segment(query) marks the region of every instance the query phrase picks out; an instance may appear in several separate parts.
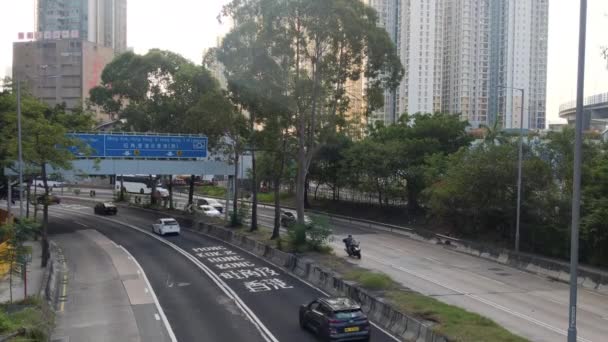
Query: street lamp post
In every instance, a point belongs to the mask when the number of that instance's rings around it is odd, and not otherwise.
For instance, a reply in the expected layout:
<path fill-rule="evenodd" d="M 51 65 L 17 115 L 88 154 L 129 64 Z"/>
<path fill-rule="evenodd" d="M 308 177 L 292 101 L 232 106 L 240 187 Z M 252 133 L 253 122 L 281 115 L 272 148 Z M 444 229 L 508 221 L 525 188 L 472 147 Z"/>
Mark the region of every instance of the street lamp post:
<path fill-rule="evenodd" d="M 569 323 L 567 341 L 572 342 L 577 342 L 577 329 L 576 325 L 577 309 L 577 299 L 578 261 L 579 253 L 578 251 L 579 237 L 581 187 L 582 140 L 583 122 L 584 89 L 586 36 L 587 4 L 587 0 L 580 0 L 579 40 L 577 87 L 576 112 L 575 132 L 573 176 L 572 216 L 571 239 L 570 262 L 570 286 L 569 309 Z"/>
<path fill-rule="evenodd" d="M 515 250 L 519 252 L 520 232 L 521 205 L 522 189 L 522 175 L 523 153 L 523 136 L 524 130 L 523 126 L 524 114 L 524 109 L 525 97 L 524 99 L 525 91 L 523 88 L 519 88 L 502 86 L 497 86 L 497 88 L 509 89 L 521 91 L 520 119 L 520 129 L 518 153 L 518 167 L 517 190 L 517 197 L 516 220 L 516 227 L 515 246 Z"/>
<path fill-rule="evenodd" d="M 21 84 L 19 78 L 17 78 L 17 87 L 16 91 L 17 103 L 17 115 L 18 137 L 18 152 L 19 174 L 19 196 L 20 206 L 20 218 L 24 217 L 23 216 L 23 167 L 22 144 L 22 139 L 21 116 Z"/>

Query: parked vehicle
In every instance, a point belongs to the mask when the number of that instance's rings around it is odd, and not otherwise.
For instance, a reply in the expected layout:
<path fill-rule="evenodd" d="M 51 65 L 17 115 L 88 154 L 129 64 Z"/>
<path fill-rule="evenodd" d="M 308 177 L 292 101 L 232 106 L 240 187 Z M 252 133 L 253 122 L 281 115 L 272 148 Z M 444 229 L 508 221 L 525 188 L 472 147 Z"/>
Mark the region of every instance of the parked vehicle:
<path fill-rule="evenodd" d="M 49 188 L 58 188 L 66 186 L 66 183 L 64 182 L 51 180 L 47 180 L 47 184 Z M 38 178 L 36 179 L 35 179 L 32 185 L 33 186 L 35 186 L 39 188 L 43 188 L 44 187 L 44 183 L 43 179 L 39 178 Z"/>
<path fill-rule="evenodd" d="M 223 213 L 224 207 L 218 200 L 211 198 L 201 198 L 197 199 L 197 206 L 199 207 L 203 205 L 207 205 L 211 206 L 221 213 Z"/>
<path fill-rule="evenodd" d="M 152 228 L 153 232 L 160 235 L 164 235 L 169 233 L 178 234 L 180 233 L 180 227 L 178 223 L 175 219 L 171 218 L 162 218 L 157 220 L 153 225 L 152 223 Z"/>
<path fill-rule="evenodd" d="M 222 213 L 210 205 L 200 205 L 199 207 L 203 212 L 205 216 L 212 217 L 221 217 Z"/>
<path fill-rule="evenodd" d="M 297 222 L 297 215 L 294 211 L 282 210 L 281 211 L 281 219 L 280 217 L 281 226 L 285 227 L 289 227 Z M 312 221 L 306 214 L 304 217 L 305 225 L 308 226 L 312 225 Z"/>
<path fill-rule="evenodd" d="M 113 203 L 109 202 L 104 202 L 102 203 L 97 203 L 94 208 L 95 215 L 96 214 L 103 215 L 116 215 L 117 213 L 117 208 Z"/>
<path fill-rule="evenodd" d="M 319 298 L 307 304 L 301 306 L 299 310 L 299 322 L 302 329 L 309 329 L 316 333 L 323 341 L 370 341 L 371 331 L 369 320 L 366 315 L 362 312 L 359 304 L 348 298 L 337 297 L 339 298 Z"/>

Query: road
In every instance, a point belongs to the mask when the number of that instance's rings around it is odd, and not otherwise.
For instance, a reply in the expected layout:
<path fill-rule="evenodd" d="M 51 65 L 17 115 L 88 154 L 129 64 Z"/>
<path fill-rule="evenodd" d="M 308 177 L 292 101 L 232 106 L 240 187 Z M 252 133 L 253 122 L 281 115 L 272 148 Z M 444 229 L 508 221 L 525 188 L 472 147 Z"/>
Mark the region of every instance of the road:
<path fill-rule="evenodd" d="M 441 301 L 478 313 L 495 321 L 509 330 L 533 341 L 556 341 L 565 339 L 568 319 L 568 285 L 497 263 L 450 250 L 443 247 L 412 239 L 396 234 L 366 230 L 341 222 L 334 222 L 332 228 L 335 235 L 341 237 L 352 233 L 361 243 L 363 257 L 362 261 L 349 260 L 364 267 L 384 272 L 405 286 L 419 292 L 436 298 Z M 580 287 L 578 303 L 578 329 L 579 341 L 604 341 L 608 335 L 608 297 Z M 261 225 L 272 227 L 274 213 L 272 209 L 259 207 L 259 221 Z M 336 238 L 332 245 L 337 255 L 344 256 L 343 246 L 338 242 L 342 239 Z M 175 197 L 180 202 L 185 200 L 185 195 L 179 194 Z"/>
<path fill-rule="evenodd" d="M 64 200 L 64 204 L 51 207 L 50 231 L 53 237 L 85 229 L 95 229 L 116 243 L 126 248 L 142 266 L 176 336 L 178 341 L 316 341 L 315 336 L 298 328 L 298 306 L 324 294 L 259 258 L 218 240 L 185 230 L 180 235 L 161 237 L 152 234 L 150 225 L 158 216 L 140 210 L 121 208 L 117 216 L 108 217 L 94 216 L 91 203 Z M 386 342 L 396 340 L 376 328 L 373 332 L 373 341 Z"/>

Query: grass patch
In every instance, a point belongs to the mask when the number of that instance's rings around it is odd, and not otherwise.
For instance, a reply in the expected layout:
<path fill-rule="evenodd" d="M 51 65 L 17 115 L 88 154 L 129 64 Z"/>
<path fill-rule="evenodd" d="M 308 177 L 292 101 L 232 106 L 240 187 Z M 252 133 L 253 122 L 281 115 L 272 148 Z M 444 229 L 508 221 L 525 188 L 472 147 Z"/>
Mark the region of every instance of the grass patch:
<path fill-rule="evenodd" d="M 274 197 L 275 197 L 273 192 L 269 192 L 267 193 L 259 193 L 257 194 L 259 202 L 264 203 L 274 204 Z M 287 202 L 293 200 L 295 195 L 294 194 L 286 193 L 280 193 L 280 199 L 282 203 Z"/>
<path fill-rule="evenodd" d="M 213 197 L 225 197 L 226 193 L 226 188 L 217 186 L 197 186 L 199 187 L 195 187 L 195 192 L 200 195 L 208 196 Z"/>
<path fill-rule="evenodd" d="M 431 297 L 426 296 L 413 292 L 395 290 L 386 292 L 386 298 L 402 312 L 409 313 L 426 320 L 435 322 L 434 330 L 456 341 L 501 342 L 523 342 L 528 340 L 511 333 L 491 320 L 460 308 L 443 303 Z"/>
<path fill-rule="evenodd" d="M 23 336 L 19 336 L 9 340 L 14 342 L 37 341 L 48 341 L 49 334 L 53 326 L 53 316 L 49 309 L 45 312 L 42 306 L 42 302 L 36 298 L 30 298 L 26 300 L 12 304 L 4 304 L 0 305 L 0 335 L 8 334 L 16 331 L 21 328 L 25 328 L 27 333 Z"/>
<path fill-rule="evenodd" d="M 356 269 L 345 274 L 344 277 L 345 279 L 355 281 L 361 285 L 364 288 L 377 291 L 378 290 L 386 290 L 398 288 L 397 284 L 387 275 L 382 273 L 369 271 L 362 269 Z"/>

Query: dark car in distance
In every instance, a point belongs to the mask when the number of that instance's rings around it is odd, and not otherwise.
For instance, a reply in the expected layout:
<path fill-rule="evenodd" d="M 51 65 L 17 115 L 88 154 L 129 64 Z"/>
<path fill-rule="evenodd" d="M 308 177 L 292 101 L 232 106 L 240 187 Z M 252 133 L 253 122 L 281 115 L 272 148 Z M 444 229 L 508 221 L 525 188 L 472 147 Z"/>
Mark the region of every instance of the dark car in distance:
<path fill-rule="evenodd" d="M 49 194 L 47 202 L 49 205 L 54 204 L 59 204 L 61 203 L 61 199 L 57 196 L 55 195 Z M 41 205 L 45 203 L 45 195 L 41 195 L 36 198 L 36 203 Z"/>
<path fill-rule="evenodd" d="M 295 224 L 297 220 L 297 215 L 295 212 L 286 210 L 281 210 L 280 222 L 282 227 L 289 227 Z M 312 220 L 306 215 L 305 214 L 304 219 L 305 224 L 309 229 L 312 225 Z"/>
<path fill-rule="evenodd" d="M 94 208 L 94 210 L 95 214 L 106 215 L 116 215 L 117 213 L 117 207 L 112 203 L 108 202 L 104 202 L 102 203 L 97 203 Z"/>
<path fill-rule="evenodd" d="M 370 324 L 366 315 L 362 312 L 359 304 L 349 298 L 337 297 L 332 298 L 319 298 L 307 304 L 301 306 L 299 312 L 299 323 L 302 328 L 311 330 L 317 334 L 323 341 L 369 341 L 371 336 Z"/>

